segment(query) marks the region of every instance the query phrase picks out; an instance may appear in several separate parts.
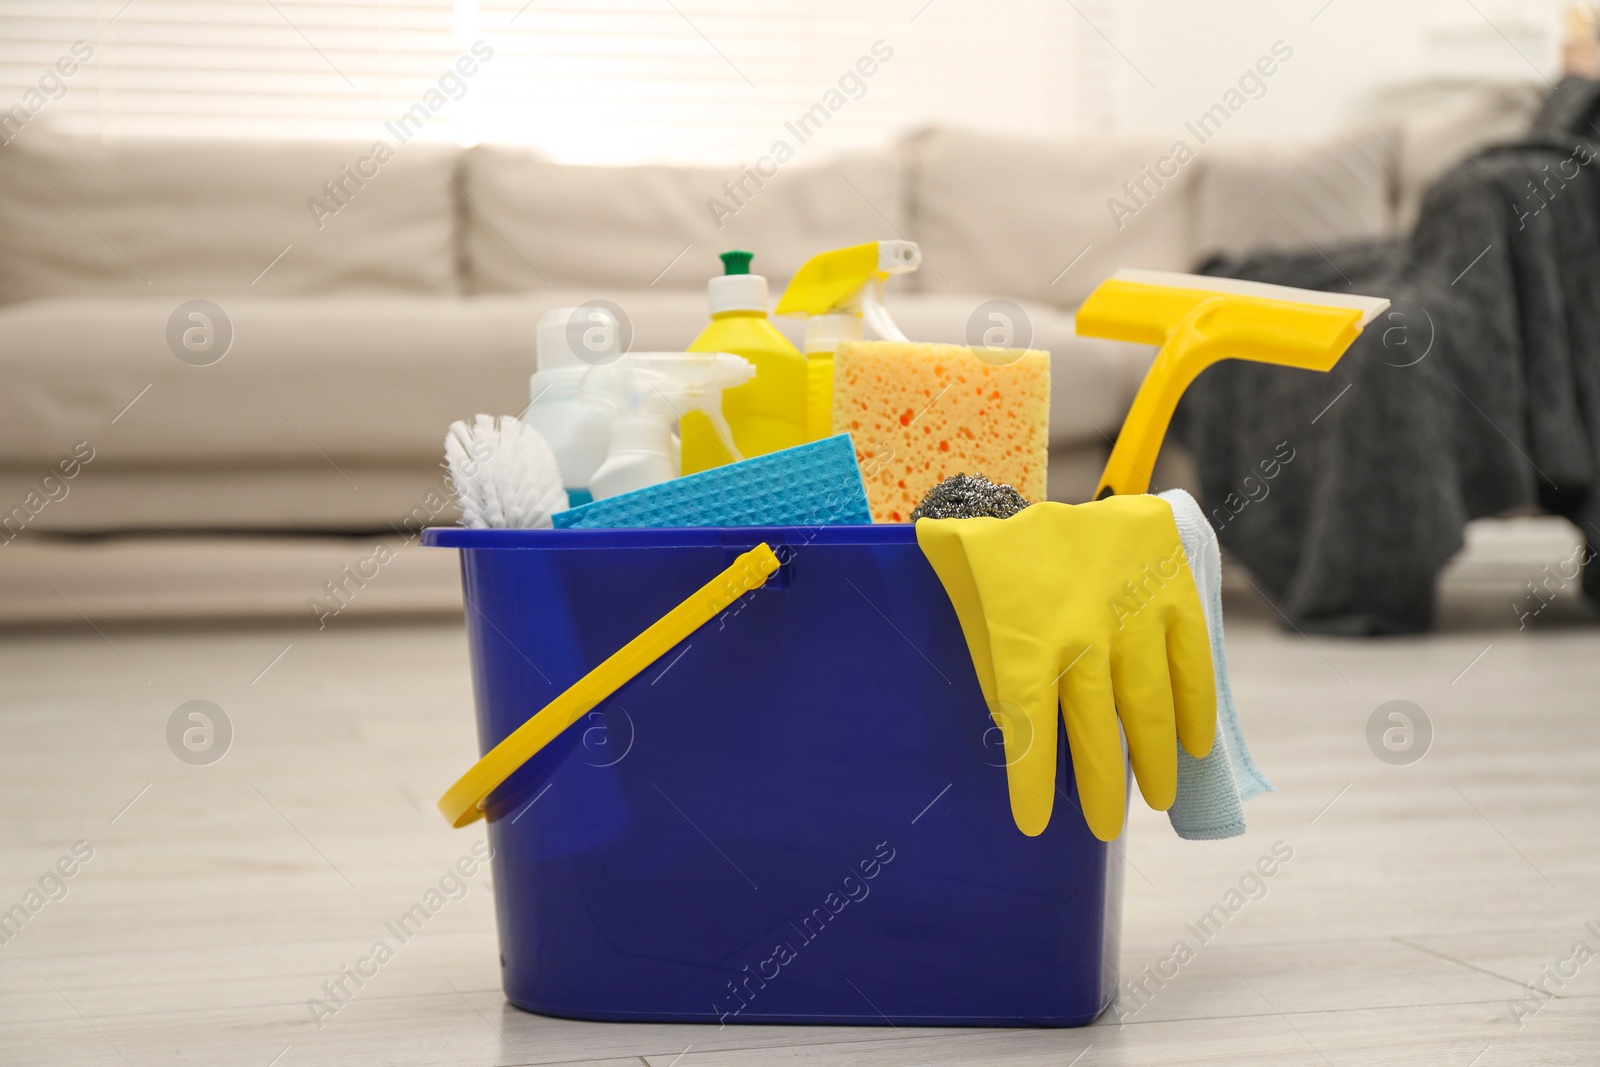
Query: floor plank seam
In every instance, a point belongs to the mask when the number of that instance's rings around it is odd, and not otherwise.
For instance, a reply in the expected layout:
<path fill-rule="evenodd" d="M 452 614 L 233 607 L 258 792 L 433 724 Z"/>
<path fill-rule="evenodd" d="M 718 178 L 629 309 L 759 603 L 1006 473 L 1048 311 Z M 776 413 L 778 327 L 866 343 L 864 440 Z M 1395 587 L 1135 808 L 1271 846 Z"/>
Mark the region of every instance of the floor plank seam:
<path fill-rule="evenodd" d="M 1526 991 L 1542 992 L 1529 984 L 1471 963 L 1428 948 L 1395 935 L 1392 940 L 1409 948 L 1433 957 L 1512 984 Z"/>

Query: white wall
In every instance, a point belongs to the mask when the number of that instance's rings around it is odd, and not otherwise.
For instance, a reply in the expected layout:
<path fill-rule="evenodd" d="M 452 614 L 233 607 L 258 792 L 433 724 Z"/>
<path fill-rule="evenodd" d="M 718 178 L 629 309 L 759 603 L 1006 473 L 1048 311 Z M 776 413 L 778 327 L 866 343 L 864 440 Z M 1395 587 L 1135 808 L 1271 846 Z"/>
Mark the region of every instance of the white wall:
<path fill-rule="evenodd" d="M 1247 67 L 1280 39 L 1293 49 L 1293 58 L 1269 81 L 1267 94 L 1240 112 L 1236 127 L 1258 136 L 1315 136 L 1354 116 L 1364 95 L 1386 83 L 1440 75 L 1532 81 L 1559 77 L 1560 16 L 1565 0 L 1191 0 L 1121 0 L 1117 44 L 1143 76 L 1124 63 L 1124 129 L 1171 131 L 1216 101 Z"/>
<path fill-rule="evenodd" d="M 1030 135 L 1090 134 L 1118 130 L 1178 134 L 1280 40 L 1293 51 L 1261 96 L 1229 121 L 1231 136 L 1319 135 L 1338 125 L 1375 86 L 1442 73 L 1527 81 L 1555 75 L 1563 0 L 869 0 L 605 0 L 530 4 L 523 0 L 417 0 L 413 3 L 227 0 L 0 0 L 0 116 L 19 105 L 41 121 L 108 135 L 141 133 L 382 138 L 385 121 L 420 101 L 479 35 L 495 54 L 427 128 L 428 137 L 525 142 L 567 162 L 752 162 L 786 134 L 784 124 L 829 98 L 843 101 L 805 150 L 810 161 L 848 150 L 879 148 L 910 126 L 937 121 Z M 79 39 L 94 43 L 95 55 L 65 86 L 54 83 L 53 64 Z M 894 56 L 842 98 L 835 90 L 862 58 L 880 48 Z"/>

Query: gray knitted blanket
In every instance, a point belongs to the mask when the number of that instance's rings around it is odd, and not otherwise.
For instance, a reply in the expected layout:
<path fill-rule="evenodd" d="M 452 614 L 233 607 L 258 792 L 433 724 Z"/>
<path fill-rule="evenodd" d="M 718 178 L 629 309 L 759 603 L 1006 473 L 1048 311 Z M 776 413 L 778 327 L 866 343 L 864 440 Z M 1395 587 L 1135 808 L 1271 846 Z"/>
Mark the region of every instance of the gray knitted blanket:
<path fill-rule="evenodd" d="M 1415 232 L 1410 237 L 1208 263 L 1206 273 L 1328 291 L 1387 296 L 1394 307 L 1365 331 L 1330 375 L 1228 360 L 1205 372 L 1184 397 L 1174 431 L 1200 463 L 1203 504 L 1224 545 L 1238 556 L 1291 621 L 1301 629 L 1352 634 L 1416 633 L 1431 626 L 1436 575 L 1462 544 L 1462 527 L 1470 519 L 1531 507 L 1569 517 L 1587 535 L 1587 561 L 1600 543 L 1600 157 L 1600 84 L 1570 80 L 1558 87 L 1526 140 L 1485 150 L 1449 172 L 1427 194 Z M 1600 566 L 1586 566 L 1581 581 L 1589 598 L 1600 598 Z"/>

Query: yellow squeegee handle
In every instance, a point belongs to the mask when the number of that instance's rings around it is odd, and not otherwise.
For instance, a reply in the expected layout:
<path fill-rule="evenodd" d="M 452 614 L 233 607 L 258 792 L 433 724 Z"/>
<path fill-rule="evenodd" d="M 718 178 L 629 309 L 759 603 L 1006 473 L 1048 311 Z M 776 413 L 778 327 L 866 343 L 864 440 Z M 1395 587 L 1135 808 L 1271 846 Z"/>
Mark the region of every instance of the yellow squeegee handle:
<path fill-rule="evenodd" d="M 1092 293 L 1076 313 L 1078 334 L 1161 346 L 1134 400 L 1102 474 L 1095 497 L 1147 493 L 1155 463 L 1181 395 L 1201 372 L 1221 359 L 1236 358 L 1319 371 L 1329 371 L 1361 331 L 1360 310 L 1111 280 Z"/>
<path fill-rule="evenodd" d="M 529 759 L 632 678 L 748 592 L 761 586 L 781 563 L 768 545 L 763 543 L 740 555 L 732 564 L 567 689 L 493 748 L 442 795 L 437 805 L 453 827 L 463 827 L 483 817 L 484 800 Z"/>

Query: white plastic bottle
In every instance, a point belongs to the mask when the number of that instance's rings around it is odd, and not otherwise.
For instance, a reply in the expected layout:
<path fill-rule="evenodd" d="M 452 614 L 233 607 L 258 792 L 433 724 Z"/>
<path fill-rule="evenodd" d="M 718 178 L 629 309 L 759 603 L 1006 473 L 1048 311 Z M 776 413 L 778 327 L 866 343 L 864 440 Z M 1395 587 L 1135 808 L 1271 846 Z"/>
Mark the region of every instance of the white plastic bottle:
<path fill-rule="evenodd" d="M 536 344 L 536 371 L 530 378 L 530 403 L 522 419 L 544 437 L 554 453 L 572 507 L 589 501 L 591 479 L 606 457 L 610 447 L 613 408 L 585 400 L 578 395 L 584 376 L 598 365 L 608 364 L 621 356 L 615 319 L 601 307 L 558 308 L 545 312 L 538 325 Z M 582 354 L 574 346 L 575 338 L 582 342 Z"/>

